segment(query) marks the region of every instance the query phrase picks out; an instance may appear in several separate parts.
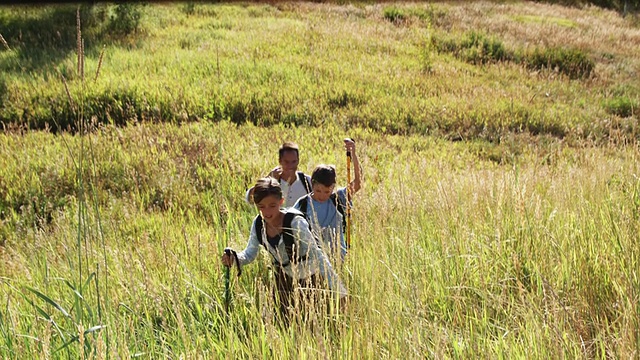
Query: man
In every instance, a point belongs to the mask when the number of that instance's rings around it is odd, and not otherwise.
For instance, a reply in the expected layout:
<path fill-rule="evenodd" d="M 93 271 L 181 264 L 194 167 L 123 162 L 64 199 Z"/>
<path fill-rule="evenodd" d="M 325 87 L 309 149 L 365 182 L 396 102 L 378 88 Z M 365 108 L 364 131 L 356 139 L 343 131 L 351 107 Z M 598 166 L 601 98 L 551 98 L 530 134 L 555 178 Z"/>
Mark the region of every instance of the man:
<path fill-rule="evenodd" d="M 279 181 L 282 190 L 284 201 L 284 208 L 292 207 L 299 198 L 306 195 L 312 191 L 311 182 L 311 177 L 297 170 L 299 162 L 299 152 L 298 145 L 292 142 L 285 142 L 279 149 L 279 166 L 276 167 L 267 175 Z M 253 187 L 246 191 L 245 200 L 252 205 Z"/>

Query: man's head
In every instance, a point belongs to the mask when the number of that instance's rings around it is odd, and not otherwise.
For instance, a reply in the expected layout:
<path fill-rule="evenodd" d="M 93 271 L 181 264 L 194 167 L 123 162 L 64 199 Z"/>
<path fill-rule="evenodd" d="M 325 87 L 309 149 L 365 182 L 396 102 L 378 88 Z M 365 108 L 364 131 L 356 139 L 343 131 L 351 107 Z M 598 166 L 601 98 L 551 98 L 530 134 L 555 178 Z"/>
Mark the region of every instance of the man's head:
<path fill-rule="evenodd" d="M 298 145 L 294 143 L 290 142 L 285 142 L 279 149 L 279 163 L 284 173 L 289 175 L 297 170 L 299 162 L 299 152 Z"/>

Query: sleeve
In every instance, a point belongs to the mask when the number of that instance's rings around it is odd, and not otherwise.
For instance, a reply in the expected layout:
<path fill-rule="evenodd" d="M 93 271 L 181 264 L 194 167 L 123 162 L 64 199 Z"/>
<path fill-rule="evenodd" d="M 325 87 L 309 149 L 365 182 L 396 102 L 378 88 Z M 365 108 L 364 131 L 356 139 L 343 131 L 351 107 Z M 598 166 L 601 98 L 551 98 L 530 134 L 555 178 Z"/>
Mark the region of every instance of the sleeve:
<path fill-rule="evenodd" d="M 256 234 L 255 219 L 252 225 L 249 238 L 248 243 L 245 249 L 237 254 L 238 259 L 241 265 L 246 265 L 254 261 L 259 253 L 260 247 L 260 243 Z"/>
<path fill-rule="evenodd" d="M 292 222 L 292 226 L 294 230 L 295 238 L 297 239 L 300 253 L 308 255 L 306 260 L 309 267 L 317 264 L 320 274 L 327 282 L 330 289 L 339 294 L 339 297 L 343 297 L 347 295 L 347 290 L 332 267 L 331 264 L 326 255 L 317 244 L 309 228 L 309 224 L 304 218 L 297 216 Z"/>

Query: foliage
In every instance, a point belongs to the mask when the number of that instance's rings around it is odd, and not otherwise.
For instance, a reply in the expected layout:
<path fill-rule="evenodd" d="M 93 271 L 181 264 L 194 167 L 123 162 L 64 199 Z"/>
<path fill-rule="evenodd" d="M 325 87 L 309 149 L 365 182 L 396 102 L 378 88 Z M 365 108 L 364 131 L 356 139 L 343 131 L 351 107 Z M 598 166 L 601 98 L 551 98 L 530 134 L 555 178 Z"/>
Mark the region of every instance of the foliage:
<path fill-rule="evenodd" d="M 628 97 L 615 97 L 611 99 L 606 101 L 605 101 L 603 105 L 606 111 L 610 114 L 615 115 L 621 117 L 630 117 L 638 113 L 639 102 Z"/>
<path fill-rule="evenodd" d="M 5 98 L 8 92 L 8 89 L 7 82 L 4 75 L 0 75 L 0 108 L 4 107 Z"/>
<path fill-rule="evenodd" d="M 499 39 L 487 37 L 485 34 L 471 30 L 463 39 L 453 38 L 442 38 L 436 37 L 432 40 L 437 50 L 439 51 L 452 53 L 455 56 L 473 64 L 482 64 L 493 63 L 503 61 L 509 61 L 514 55 L 506 49 L 503 43 Z"/>
<path fill-rule="evenodd" d="M 134 33 L 138 30 L 143 13 L 142 8 L 145 4 L 135 3 L 123 2 L 116 5 L 113 11 L 114 13 L 111 18 L 109 28 L 113 31 L 117 33 L 126 35 Z"/>
<path fill-rule="evenodd" d="M 637 0 L 570 0 L 538 0 L 541 2 L 545 2 L 555 4 L 560 4 L 566 6 L 570 6 L 581 7 L 589 4 L 597 6 L 608 9 L 613 9 L 621 12 L 632 11 L 638 11 L 640 8 L 640 2 Z"/>
<path fill-rule="evenodd" d="M 576 49 L 554 48 L 537 48 L 533 51 L 513 50 L 508 50 L 500 40 L 494 38 L 490 38 L 483 34 L 471 30 L 464 38 L 448 37 L 434 37 L 432 41 L 436 49 L 441 52 L 447 52 L 467 62 L 474 64 L 484 64 L 505 61 L 511 61 L 524 64 L 530 68 L 540 70 L 546 69 L 564 74 L 573 79 L 589 78 L 595 67 L 595 62 L 582 51 Z"/>
<path fill-rule="evenodd" d="M 591 75 L 595 67 L 595 62 L 591 59 L 583 52 L 577 49 L 553 48 L 541 50 L 537 49 L 527 56 L 525 61 L 528 66 L 535 69 L 551 69 L 567 75 L 572 79 L 587 78 Z"/>
<path fill-rule="evenodd" d="M 145 32 L 121 37 L 109 32 L 109 14 L 115 14 L 115 5 L 95 4 L 90 12 L 98 25 L 84 30 L 86 62 L 84 66 L 88 74 L 97 72 L 100 52 L 105 51 L 100 77 L 80 94 L 75 59 L 73 29 L 75 18 L 69 9 L 64 36 L 70 36 L 65 47 L 47 47 L 33 39 L 20 42 L 18 32 L 29 33 L 25 21 L 32 17 L 45 25 L 49 8 L 18 16 L 14 8 L 2 9 L 0 18 L 15 26 L 6 39 L 12 50 L 0 51 L 0 64 L 7 88 L 0 114 L 0 122 L 5 126 L 24 126 L 35 129 L 73 129 L 76 118 L 59 75 L 68 80 L 72 98 L 103 124 L 124 124 L 143 121 L 183 123 L 189 121 L 224 121 L 269 126 L 276 124 L 319 126 L 333 121 L 345 127 L 360 126 L 391 134 L 429 134 L 450 138 L 494 140 L 506 132 L 528 132 L 580 139 L 590 135 L 602 140 L 609 135 L 606 125 L 593 119 L 606 117 L 602 85 L 593 81 L 568 84 L 566 78 L 547 78 L 556 71 L 577 75 L 577 80 L 594 73 L 593 60 L 615 62 L 610 66 L 601 66 L 602 76 L 622 85 L 630 82 L 634 61 L 630 50 L 616 49 L 616 40 L 606 44 L 617 57 L 602 60 L 586 51 L 560 50 L 548 45 L 525 51 L 497 31 L 514 22 L 483 26 L 486 32 L 468 31 L 461 34 L 449 30 L 459 16 L 454 7 L 444 4 L 343 7 L 352 16 L 344 17 L 330 7 L 314 4 L 314 11 L 330 21 L 325 25 L 315 24 L 314 15 L 302 6 L 247 6 L 196 4 L 187 18 L 182 6 L 148 6 L 131 8 L 148 15 L 138 19 Z M 405 17 L 401 26 L 390 26 L 384 18 L 386 8 L 394 8 Z M 545 23 L 516 22 L 523 32 Z M 537 77 L 522 71 L 522 66 L 543 70 Z M 575 29 L 563 27 L 564 36 Z M 633 130 L 623 136 L 635 138 Z M 637 90 L 630 91 L 630 98 L 637 96 Z M 381 36 L 367 35 L 378 30 Z M 451 61 L 451 55 L 464 62 Z"/>
<path fill-rule="evenodd" d="M 610 61 L 619 61 L 611 71 L 601 62 L 600 81 L 571 80 L 550 69 L 539 74 L 522 71 L 531 59 L 499 30 L 511 24 L 495 24 L 490 32 L 447 38 L 453 20 L 468 8 L 397 5 L 404 21 L 390 25 L 378 6 L 326 6 L 321 4 L 253 5 L 197 5 L 192 9 L 175 6 L 148 6 L 139 21 L 150 31 L 144 36 L 105 37 L 107 57 L 96 52 L 101 26 L 86 31 L 86 48 L 68 46 L 54 55 L 23 42 L 15 31 L 0 54 L 3 94 L 0 119 L 6 127 L 0 135 L 0 261 L 0 358 L 217 358 L 398 358 L 633 358 L 638 352 L 640 186 L 636 119 L 638 85 L 624 77 L 634 69 L 636 51 L 604 39 Z M 351 293 L 347 308 L 339 310 L 326 303 L 307 304 L 314 310 L 296 311 L 288 327 L 275 320 L 269 260 L 263 255 L 232 283 L 232 311 L 224 312 L 224 272 L 218 260 L 225 246 L 243 248 L 256 209 L 243 202 L 244 190 L 274 165 L 277 146 L 290 139 L 302 145 L 300 168 L 308 172 L 318 163 L 344 164 L 343 137 L 357 138 L 358 154 L 364 173 L 364 188 L 355 196 L 353 244 L 345 264 L 335 267 Z M 582 56 L 543 46 L 539 68 L 560 68 Z M 0 11 L 0 20 L 21 26 L 12 9 Z M 20 16 L 48 19 L 49 8 Z M 632 115 L 620 120 L 626 99 L 631 100 Z M 91 10 L 103 22 L 110 6 Z M 338 170 L 338 184 L 345 184 L 345 170 Z M 485 20 L 492 12 L 477 11 Z M 505 12 L 522 9 L 518 3 Z"/>
<path fill-rule="evenodd" d="M 383 11 L 383 17 L 388 21 L 394 23 L 400 23 L 404 21 L 406 17 L 405 13 L 400 9 L 394 6 L 390 6 L 392 7 L 386 7 Z"/>

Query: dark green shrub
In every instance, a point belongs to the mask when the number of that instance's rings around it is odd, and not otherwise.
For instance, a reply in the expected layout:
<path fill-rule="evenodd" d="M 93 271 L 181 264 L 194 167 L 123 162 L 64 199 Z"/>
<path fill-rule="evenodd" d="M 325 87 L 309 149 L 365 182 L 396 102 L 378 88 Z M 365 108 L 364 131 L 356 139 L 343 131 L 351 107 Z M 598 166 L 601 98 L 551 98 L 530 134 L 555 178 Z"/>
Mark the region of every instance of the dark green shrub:
<path fill-rule="evenodd" d="M 195 13 L 195 7 L 196 7 L 195 3 L 191 2 L 188 2 L 181 6 L 181 8 L 182 12 L 186 14 L 188 16 L 194 15 Z"/>
<path fill-rule="evenodd" d="M 357 95 L 344 90 L 336 94 L 331 94 L 328 96 L 327 103 L 329 107 L 333 109 L 342 108 L 346 107 L 350 105 L 354 105 L 356 106 L 362 104 L 363 100 Z"/>
<path fill-rule="evenodd" d="M 635 101 L 628 97 L 624 96 L 620 97 L 615 97 L 609 100 L 606 100 L 603 104 L 604 109 L 607 113 L 621 117 L 630 117 L 637 113 L 638 105 L 638 101 Z"/>
<path fill-rule="evenodd" d="M 77 11 L 79 8 L 83 35 L 87 35 L 93 27 L 99 25 L 101 19 L 95 15 L 96 6 L 88 3 L 83 5 L 64 4 L 53 6 L 34 6 L 30 5 L 13 7 L 7 10 L 8 16 L 0 18 L 0 26 L 1 32 L 6 41 L 14 48 L 21 48 L 25 47 L 43 49 L 47 51 L 54 49 L 74 49 L 76 45 Z"/>
<path fill-rule="evenodd" d="M 388 7 L 384 9 L 383 13 L 383 17 L 388 21 L 394 23 L 399 23 L 405 20 L 406 16 L 402 10 L 401 10 L 396 7 Z"/>
<path fill-rule="evenodd" d="M 494 38 L 490 38 L 483 34 L 473 31 L 466 35 L 468 36 L 461 41 L 462 57 L 465 61 L 475 64 L 482 64 L 507 60 L 510 58 L 504 46 L 500 40 Z"/>
<path fill-rule="evenodd" d="M 445 52 L 450 53 L 460 59 L 473 64 L 482 64 L 513 60 L 513 54 L 507 50 L 501 41 L 492 37 L 488 37 L 484 34 L 474 31 L 470 31 L 461 41 L 454 38 L 448 38 L 432 37 L 432 43 L 438 52 Z"/>
<path fill-rule="evenodd" d="M 450 53 L 455 55 L 455 53 L 458 49 L 458 44 L 454 38 L 446 37 L 442 37 L 436 32 L 431 38 L 431 44 L 435 50 L 441 53 Z"/>
<path fill-rule="evenodd" d="M 533 53 L 526 55 L 524 60 L 528 67 L 535 69 L 547 69 L 561 73 L 566 75 L 573 79 L 584 78 L 588 78 L 595 67 L 594 61 L 588 57 L 585 53 L 577 49 L 550 48 L 546 49 L 536 49 Z"/>
<path fill-rule="evenodd" d="M 420 20 L 436 27 L 442 26 L 448 22 L 446 10 L 432 4 L 429 4 L 428 8 L 414 8 L 410 10 L 410 15 Z"/>
<path fill-rule="evenodd" d="M 0 107 L 1 109 L 4 105 L 5 97 L 7 97 L 8 93 L 8 88 L 4 74 L 0 76 Z"/>
<path fill-rule="evenodd" d="M 115 6 L 114 13 L 111 18 L 110 27 L 111 30 L 117 33 L 125 35 L 137 32 L 143 12 L 142 9 L 143 4 L 131 3 L 120 3 Z"/>

